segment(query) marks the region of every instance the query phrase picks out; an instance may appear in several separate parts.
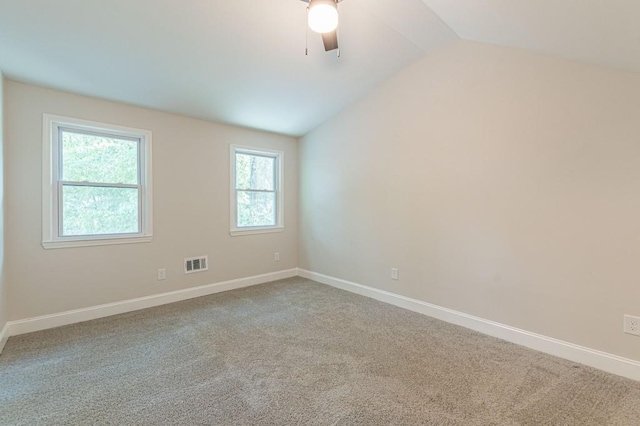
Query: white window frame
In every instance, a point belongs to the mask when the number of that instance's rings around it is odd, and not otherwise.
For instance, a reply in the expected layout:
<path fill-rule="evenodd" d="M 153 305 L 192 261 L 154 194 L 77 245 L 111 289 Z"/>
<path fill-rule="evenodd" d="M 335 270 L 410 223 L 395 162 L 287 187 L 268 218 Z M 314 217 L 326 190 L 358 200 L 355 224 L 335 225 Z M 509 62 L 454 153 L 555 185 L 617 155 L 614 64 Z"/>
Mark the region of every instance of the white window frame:
<path fill-rule="evenodd" d="M 238 145 L 230 145 L 231 184 L 230 187 L 230 235 L 235 236 L 280 232 L 284 232 L 284 188 L 283 181 L 284 159 L 284 152 L 263 148 L 250 147 Z M 275 169 L 276 225 L 271 226 L 241 227 L 237 227 L 237 201 L 236 176 L 236 153 L 271 157 L 275 159 Z"/>
<path fill-rule="evenodd" d="M 42 246 L 46 249 L 136 243 L 152 242 L 153 230 L 152 167 L 152 132 L 145 130 L 48 114 L 43 114 L 43 164 L 42 201 Z M 61 215 L 60 210 L 61 190 L 63 182 L 60 178 L 60 153 L 59 140 L 60 129 L 75 130 L 82 132 L 97 133 L 139 140 L 139 150 L 138 161 L 139 185 L 103 184 L 98 185 L 108 187 L 134 187 L 139 189 L 139 215 L 140 232 L 136 233 L 80 236 L 61 236 Z"/>

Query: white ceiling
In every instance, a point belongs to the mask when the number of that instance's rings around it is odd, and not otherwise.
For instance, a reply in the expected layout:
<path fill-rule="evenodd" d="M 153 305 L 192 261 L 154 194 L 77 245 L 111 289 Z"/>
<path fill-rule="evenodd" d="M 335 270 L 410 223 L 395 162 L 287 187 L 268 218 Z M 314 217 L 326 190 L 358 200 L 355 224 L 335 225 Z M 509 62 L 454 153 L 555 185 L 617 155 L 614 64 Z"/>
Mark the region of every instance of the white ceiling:
<path fill-rule="evenodd" d="M 527 49 L 542 53 L 629 71 L 640 72 L 640 1 L 636 0 L 424 0 L 461 38 L 471 40 Z"/>
<path fill-rule="evenodd" d="M 298 0 L 32 0 L 0 0 L 0 69 L 9 78 L 64 90 L 207 119 L 297 136 L 309 131 L 387 78 L 430 51 L 456 39 L 455 34 L 420 0 L 347 0 L 340 5 L 342 58 L 324 52 L 319 34 L 309 33 L 310 56 L 304 56 L 306 25 L 306 4 Z"/>
<path fill-rule="evenodd" d="M 191 116 L 297 136 L 303 135 L 398 71 L 428 53 L 460 38 L 528 49 L 547 54 L 628 70 L 640 72 L 640 0 L 346 0 L 340 5 L 342 58 L 323 51 L 320 35 L 309 32 L 310 55 L 305 57 L 306 3 L 291 0 L 0 0 L 0 70 L 12 79 Z"/>

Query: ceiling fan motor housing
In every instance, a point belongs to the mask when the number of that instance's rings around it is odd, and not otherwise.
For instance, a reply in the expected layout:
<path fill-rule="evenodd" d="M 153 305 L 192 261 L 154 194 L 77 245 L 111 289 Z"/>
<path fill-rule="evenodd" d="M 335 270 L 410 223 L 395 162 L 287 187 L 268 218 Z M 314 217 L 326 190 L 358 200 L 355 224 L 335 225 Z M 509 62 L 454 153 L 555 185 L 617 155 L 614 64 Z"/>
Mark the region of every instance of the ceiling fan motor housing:
<path fill-rule="evenodd" d="M 308 9 L 308 21 L 309 26 L 312 30 L 321 34 L 323 41 L 325 51 L 329 51 L 338 49 L 338 39 L 337 30 L 338 23 L 337 4 L 343 0 L 300 0 L 309 4 Z M 328 16 L 314 15 L 313 9 L 317 7 L 324 10 L 325 14 L 327 11 L 327 6 L 333 9 L 333 14 L 329 8 L 328 12 L 330 12 Z M 327 23 L 322 21 L 323 18 L 333 20 L 333 22 Z M 318 19 L 318 22 L 313 22 L 314 18 Z M 319 13 L 318 9 L 315 10 Z"/>

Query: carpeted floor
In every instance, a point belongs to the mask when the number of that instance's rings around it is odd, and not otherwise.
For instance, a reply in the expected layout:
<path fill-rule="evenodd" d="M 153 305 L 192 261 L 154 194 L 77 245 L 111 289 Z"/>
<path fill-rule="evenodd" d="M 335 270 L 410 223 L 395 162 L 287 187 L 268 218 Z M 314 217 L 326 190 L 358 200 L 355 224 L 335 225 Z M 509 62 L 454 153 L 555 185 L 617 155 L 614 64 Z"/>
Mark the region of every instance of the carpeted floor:
<path fill-rule="evenodd" d="M 11 338 L 0 358 L 0 425 L 70 424 L 75 425 L 261 425 L 418 425 L 640 425 L 640 383 L 631 381 L 543 354 L 379 302 L 297 277 L 272 283 L 46 331 Z"/>

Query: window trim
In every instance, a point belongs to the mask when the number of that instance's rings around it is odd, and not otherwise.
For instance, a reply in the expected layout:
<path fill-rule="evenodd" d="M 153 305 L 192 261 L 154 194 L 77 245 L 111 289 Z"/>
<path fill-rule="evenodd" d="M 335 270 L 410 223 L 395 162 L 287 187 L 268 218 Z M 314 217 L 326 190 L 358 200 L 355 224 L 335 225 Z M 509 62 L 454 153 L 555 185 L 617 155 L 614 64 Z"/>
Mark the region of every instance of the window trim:
<path fill-rule="evenodd" d="M 153 232 L 152 161 L 152 135 L 151 131 L 92 121 L 54 115 L 44 113 L 43 118 L 43 153 L 42 198 L 42 246 L 46 249 L 119 244 L 143 243 L 152 241 Z M 138 233 L 94 235 L 82 236 L 61 236 L 60 206 L 62 186 L 65 182 L 59 179 L 59 170 L 61 158 L 59 147 L 59 140 L 60 129 L 75 130 L 82 132 L 105 134 L 139 140 L 139 152 L 138 161 L 139 185 L 132 185 L 140 188 L 139 203 L 139 219 L 140 229 Z M 120 184 L 112 184 L 96 183 L 97 186 L 116 187 Z M 80 183 L 86 185 L 89 181 Z"/>
<path fill-rule="evenodd" d="M 251 147 L 232 144 L 230 147 L 230 236 L 236 236 L 271 233 L 280 232 L 284 232 L 284 185 L 283 181 L 284 157 L 284 152 L 265 148 Z M 275 184 L 276 204 L 276 225 L 272 226 L 246 227 L 237 228 L 237 199 L 236 176 L 236 163 L 235 159 L 236 153 L 243 153 L 251 155 L 258 155 L 276 158 L 275 159 L 276 168 L 275 173 L 276 186 Z"/>

